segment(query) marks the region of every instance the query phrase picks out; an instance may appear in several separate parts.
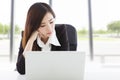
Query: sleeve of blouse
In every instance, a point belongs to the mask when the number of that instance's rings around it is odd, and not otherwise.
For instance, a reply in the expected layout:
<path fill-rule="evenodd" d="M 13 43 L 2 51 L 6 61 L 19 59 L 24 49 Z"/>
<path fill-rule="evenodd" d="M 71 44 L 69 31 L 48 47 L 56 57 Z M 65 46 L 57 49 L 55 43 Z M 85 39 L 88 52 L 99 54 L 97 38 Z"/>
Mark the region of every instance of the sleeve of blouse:
<path fill-rule="evenodd" d="M 21 74 L 25 74 L 25 59 L 23 55 L 22 54 L 24 50 L 22 46 L 22 41 L 20 44 L 18 55 L 16 66 L 17 71 Z"/>

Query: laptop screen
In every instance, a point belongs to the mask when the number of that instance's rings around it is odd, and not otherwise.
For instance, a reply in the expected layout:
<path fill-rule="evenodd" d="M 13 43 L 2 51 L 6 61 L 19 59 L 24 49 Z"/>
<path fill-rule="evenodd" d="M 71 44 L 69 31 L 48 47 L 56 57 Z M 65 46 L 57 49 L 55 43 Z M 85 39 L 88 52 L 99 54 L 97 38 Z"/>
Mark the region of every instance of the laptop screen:
<path fill-rule="evenodd" d="M 51 51 L 47 52 L 39 51 L 29 51 L 31 52 L 26 52 L 25 57 L 25 61 L 26 67 L 25 65 L 26 71 L 26 79 L 29 80 L 83 80 L 84 76 L 84 72 L 85 60 L 85 54 L 84 52 L 70 51 Z"/>

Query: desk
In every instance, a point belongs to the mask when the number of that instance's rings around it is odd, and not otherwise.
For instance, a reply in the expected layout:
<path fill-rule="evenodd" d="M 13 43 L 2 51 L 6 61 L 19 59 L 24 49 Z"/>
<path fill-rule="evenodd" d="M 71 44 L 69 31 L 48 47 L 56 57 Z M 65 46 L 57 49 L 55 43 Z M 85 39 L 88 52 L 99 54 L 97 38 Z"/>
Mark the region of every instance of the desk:
<path fill-rule="evenodd" d="M 87 63 L 86 64 L 85 71 L 85 75 L 84 80 L 120 80 L 120 64 L 104 64 L 93 62 L 89 62 Z"/>
<path fill-rule="evenodd" d="M 110 65 L 108 64 L 109 65 L 104 64 L 106 65 L 100 64 L 99 64 L 91 62 L 92 63 L 86 63 L 85 67 L 84 80 L 120 80 L 120 65 Z M 20 75 L 16 70 L 15 72 L 13 68 L 11 69 L 12 68 L 6 69 L 8 67 L 7 65 L 6 68 L 1 68 L 3 69 L 0 68 L 1 69 L 0 72 L 0 80 L 25 80 L 25 75 Z"/>
<path fill-rule="evenodd" d="M 25 80 L 25 75 L 20 75 L 16 70 L 15 72 L 16 64 L 14 63 L 4 62 L 0 62 L 1 63 L 0 66 L 0 80 Z"/>

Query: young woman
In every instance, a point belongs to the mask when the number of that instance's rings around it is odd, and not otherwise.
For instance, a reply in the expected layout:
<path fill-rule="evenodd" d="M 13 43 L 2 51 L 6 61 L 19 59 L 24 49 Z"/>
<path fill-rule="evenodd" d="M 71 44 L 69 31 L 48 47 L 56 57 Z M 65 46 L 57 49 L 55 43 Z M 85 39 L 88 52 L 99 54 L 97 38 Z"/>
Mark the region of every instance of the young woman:
<path fill-rule="evenodd" d="M 69 50 L 68 39 L 67 35 L 66 28 L 65 26 L 61 27 L 55 27 L 55 14 L 49 5 L 45 3 L 41 3 L 42 2 L 38 3 L 35 3 L 30 7 L 28 11 L 26 20 L 25 29 L 23 33 L 23 35 L 20 46 L 18 55 L 17 64 L 16 62 L 17 71 L 21 74 L 25 74 L 25 56 L 24 56 L 26 51 L 65 51 Z"/>

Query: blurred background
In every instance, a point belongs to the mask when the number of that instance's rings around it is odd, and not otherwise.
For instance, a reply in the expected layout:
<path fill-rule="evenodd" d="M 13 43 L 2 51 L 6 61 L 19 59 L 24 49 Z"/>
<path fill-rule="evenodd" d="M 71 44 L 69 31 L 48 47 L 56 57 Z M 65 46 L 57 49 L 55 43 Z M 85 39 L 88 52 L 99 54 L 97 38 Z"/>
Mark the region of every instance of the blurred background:
<path fill-rule="evenodd" d="M 119 6 L 120 1 L 118 0 L 3 0 L 0 4 L 0 62 L 5 64 L 6 63 L 13 63 L 15 67 L 15 65 L 17 58 L 20 43 L 21 37 L 21 31 L 24 30 L 27 12 L 29 8 L 33 3 L 38 2 L 45 2 L 51 5 L 51 6 L 55 12 L 56 16 L 56 23 L 62 23 L 69 24 L 73 25 L 76 29 L 77 30 L 78 42 L 78 46 L 77 51 L 85 52 L 86 56 L 86 61 L 90 62 L 91 63 L 95 63 L 94 65 L 98 64 L 102 65 L 106 65 L 113 68 L 118 69 L 116 70 L 120 69 L 120 13 L 119 9 L 120 5 Z"/>

